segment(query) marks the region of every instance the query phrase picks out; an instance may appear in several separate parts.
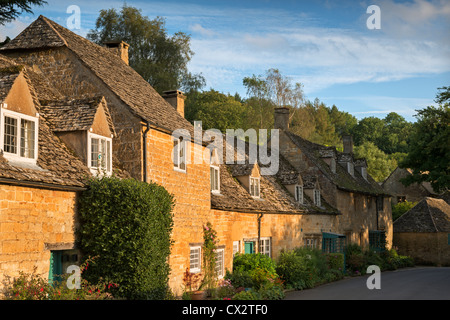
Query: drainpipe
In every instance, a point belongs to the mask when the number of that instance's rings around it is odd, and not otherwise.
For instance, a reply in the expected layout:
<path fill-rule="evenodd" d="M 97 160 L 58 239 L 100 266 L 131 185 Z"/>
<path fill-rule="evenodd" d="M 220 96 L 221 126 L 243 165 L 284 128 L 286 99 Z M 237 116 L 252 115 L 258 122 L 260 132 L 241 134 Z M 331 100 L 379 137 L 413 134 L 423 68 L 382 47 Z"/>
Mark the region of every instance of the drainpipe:
<path fill-rule="evenodd" d="M 148 121 L 146 121 L 146 128 L 144 132 L 143 133 L 143 181 L 146 182 L 147 182 L 147 165 L 148 161 L 147 148 L 147 133 L 148 133 L 150 129 L 150 125 Z"/>
<path fill-rule="evenodd" d="M 263 213 L 260 213 L 257 219 L 258 223 L 258 253 L 262 252 L 261 251 L 261 244 L 260 240 L 261 236 L 261 220 L 263 216 Z"/>

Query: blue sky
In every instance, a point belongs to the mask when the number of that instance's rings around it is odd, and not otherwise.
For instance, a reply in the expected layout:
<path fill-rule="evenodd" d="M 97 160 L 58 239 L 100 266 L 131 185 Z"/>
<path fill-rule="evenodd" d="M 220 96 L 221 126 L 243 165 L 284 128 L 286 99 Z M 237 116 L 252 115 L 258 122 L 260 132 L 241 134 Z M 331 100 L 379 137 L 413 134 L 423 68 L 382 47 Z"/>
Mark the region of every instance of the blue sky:
<path fill-rule="evenodd" d="M 438 87 L 450 85 L 450 0 L 417 0 L 403 1 L 387 0 L 333 1 L 329 0 L 305 1 L 237 0 L 217 1 L 190 0 L 144 1 L 128 0 L 127 5 L 142 9 L 142 13 L 150 18 L 161 16 L 166 18 L 166 26 L 170 33 L 181 31 L 191 35 L 191 48 L 195 53 L 189 67 L 192 72 L 203 74 L 207 81 L 207 87 L 226 93 L 246 95 L 241 79 L 247 76 L 264 74 L 269 68 L 276 68 L 295 82 L 302 82 L 306 99 L 313 100 L 317 98 L 330 106 L 334 104 L 341 110 L 351 113 L 359 119 L 369 116 L 383 117 L 393 110 L 410 121 L 414 121 L 415 109 L 420 109 L 433 104 Z M 120 8 L 124 1 L 47 0 L 48 5 L 33 8 L 34 15 L 23 14 L 15 21 L 0 28 L 0 40 L 7 36 L 14 37 L 41 14 L 65 26 L 67 18 L 72 14 L 66 12 L 69 5 L 77 5 L 81 12 L 81 28 L 73 31 L 83 36 L 93 28 L 100 9 Z M 371 14 L 366 12 L 369 5 L 377 5 L 380 9 L 381 29 L 368 29 L 366 23 Z"/>

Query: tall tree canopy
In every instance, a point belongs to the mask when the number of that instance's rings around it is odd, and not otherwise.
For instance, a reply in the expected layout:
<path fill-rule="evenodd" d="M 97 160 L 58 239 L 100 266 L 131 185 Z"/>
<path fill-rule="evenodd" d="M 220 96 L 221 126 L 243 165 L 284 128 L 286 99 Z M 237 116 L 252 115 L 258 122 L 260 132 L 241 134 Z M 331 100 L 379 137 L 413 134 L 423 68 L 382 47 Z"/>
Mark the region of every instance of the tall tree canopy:
<path fill-rule="evenodd" d="M 19 16 L 22 12 L 32 13 L 31 5 L 39 5 L 37 6 L 43 5 L 48 3 L 43 0 L 0 0 L 0 25 L 3 25 L 13 20 Z"/>
<path fill-rule="evenodd" d="M 428 181 L 436 192 L 444 192 L 450 188 L 450 106 L 450 87 L 439 88 L 444 91 L 439 93 L 436 98 L 436 102 L 440 103 L 438 107 L 429 106 L 421 110 L 417 110 L 416 118 L 419 120 L 415 123 L 409 147 L 408 154 L 400 165 L 404 168 L 409 168 L 413 170 L 413 174 L 402 181 L 406 185 Z"/>
<path fill-rule="evenodd" d="M 178 89 L 185 91 L 198 90 L 206 84 L 202 74 L 191 74 L 188 69 L 188 64 L 194 54 L 190 47 L 190 36 L 182 32 L 178 32 L 170 36 L 167 31 L 164 18 L 158 17 L 152 20 L 142 15 L 141 10 L 130 6 L 124 5 L 119 12 L 115 9 L 109 9 L 101 10 L 96 22 L 96 27 L 88 33 L 87 38 L 100 45 L 108 41 L 124 41 L 129 44 L 129 64 L 160 93 L 164 91 Z"/>

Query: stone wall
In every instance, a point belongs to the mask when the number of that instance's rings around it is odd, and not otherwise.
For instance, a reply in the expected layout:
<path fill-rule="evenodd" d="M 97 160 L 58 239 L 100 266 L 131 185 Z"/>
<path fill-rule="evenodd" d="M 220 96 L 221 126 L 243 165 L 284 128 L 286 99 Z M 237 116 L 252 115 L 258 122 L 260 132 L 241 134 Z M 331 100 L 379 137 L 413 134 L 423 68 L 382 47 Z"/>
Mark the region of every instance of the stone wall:
<path fill-rule="evenodd" d="M 395 232 L 393 238 L 393 242 L 394 246 L 397 250 L 398 254 L 413 257 L 417 264 L 444 266 L 450 266 L 450 246 L 448 237 L 448 233 L 399 233 Z"/>
<path fill-rule="evenodd" d="M 190 244 L 203 242 L 203 226 L 206 222 L 211 221 L 212 217 L 210 208 L 211 204 L 210 191 L 210 172 L 209 163 L 195 164 L 193 160 L 187 164 L 186 172 L 175 171 L 172 159 L 173 142 L 172 136 L 163 132 L 151 128 L 147 134 L 147 175 L 149 180 L 157 183 L 165 187 L 168 192 L 174 195 L 175 200 L 174 217 L 174 227 L 172 235 L 173 245 L 169 261 L 171 267 L 170 286 L 178 294 L 181 287 L 183 274 L 189 265 L 190 249 Z M 196 147 L 191 142 L 188 150 L 192 151 L 193 156 L 199 156 L 203 151 L 203 147 Z"/>
<path fill-rule="evenodd" d="M 0 271 L 0 288 L 5 275 L 12 276 L 17 276 L 20 271 L 27 273 L 34 273 L 47 277 L 50 264 L 50 248 L 69 249 L 74 247 L 74 230 L 76 223 L 76 192 L 50 190 L 6 185 L 1 184 L 0 189 Z"/>

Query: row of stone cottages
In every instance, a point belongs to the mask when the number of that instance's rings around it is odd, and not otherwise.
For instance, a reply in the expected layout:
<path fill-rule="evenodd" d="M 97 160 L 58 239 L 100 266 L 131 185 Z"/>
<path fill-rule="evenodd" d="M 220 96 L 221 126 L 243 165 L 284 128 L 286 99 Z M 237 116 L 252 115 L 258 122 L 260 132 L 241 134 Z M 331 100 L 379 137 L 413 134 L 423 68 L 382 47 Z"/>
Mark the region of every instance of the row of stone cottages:
<path fill-rule="evenodd" d="M 289 109 L 281 108 L 275 110 L 275 127 L 280 129 L 279 141 L 280 163 L 278 173 L 262 176 L 259 164 L 187 163 L 184 149 L 194 146 L 194 140 L 172 138 L 173 130 L 184 129 L 194 138 L 194 126 L 184 118 L 184 95 L 178 91 L 167 92 L 163 98 L 128 65 L 128 45 L 123 42 L 110 43 L 102 48 L 44 17 L 40 17 L 0 50 L 0 232 L 0 276 L 36 271 L 45 276 L 64 271 L 66 266 L 77 262 L 80 256 L 75 246 L 76 208 L 77 194 L 84 190 L 83 177 L 102 171 L 159 183 L 175 196 L 176 202 L 174 213 L 173 246 L 169 261 L 171 269 L 170 285 L 176 295 L 181 291 L 183 274 L 188 267 L 191 272 L 201 272 L 202 226 L 209 221 L 218 233 L 219 245 L 216 270 L 220 277 L 231 267 L 235 252 L 260 252 L 276 259 L 282 249 L 306 246 L 335 250 L 333 239 L 344 239 L 366 246 L 377 245 L 381 235 L 385 235 L 390 246 L 392 238 L 392 224 L 390 198 L 367 173 L 365 160 L 353 159 L 351 139 L 345 142 L 344 153 L 307 141 L 289 131 Z M 202 143 L 191 150 L 205 151 L 206 145 Z"/>

